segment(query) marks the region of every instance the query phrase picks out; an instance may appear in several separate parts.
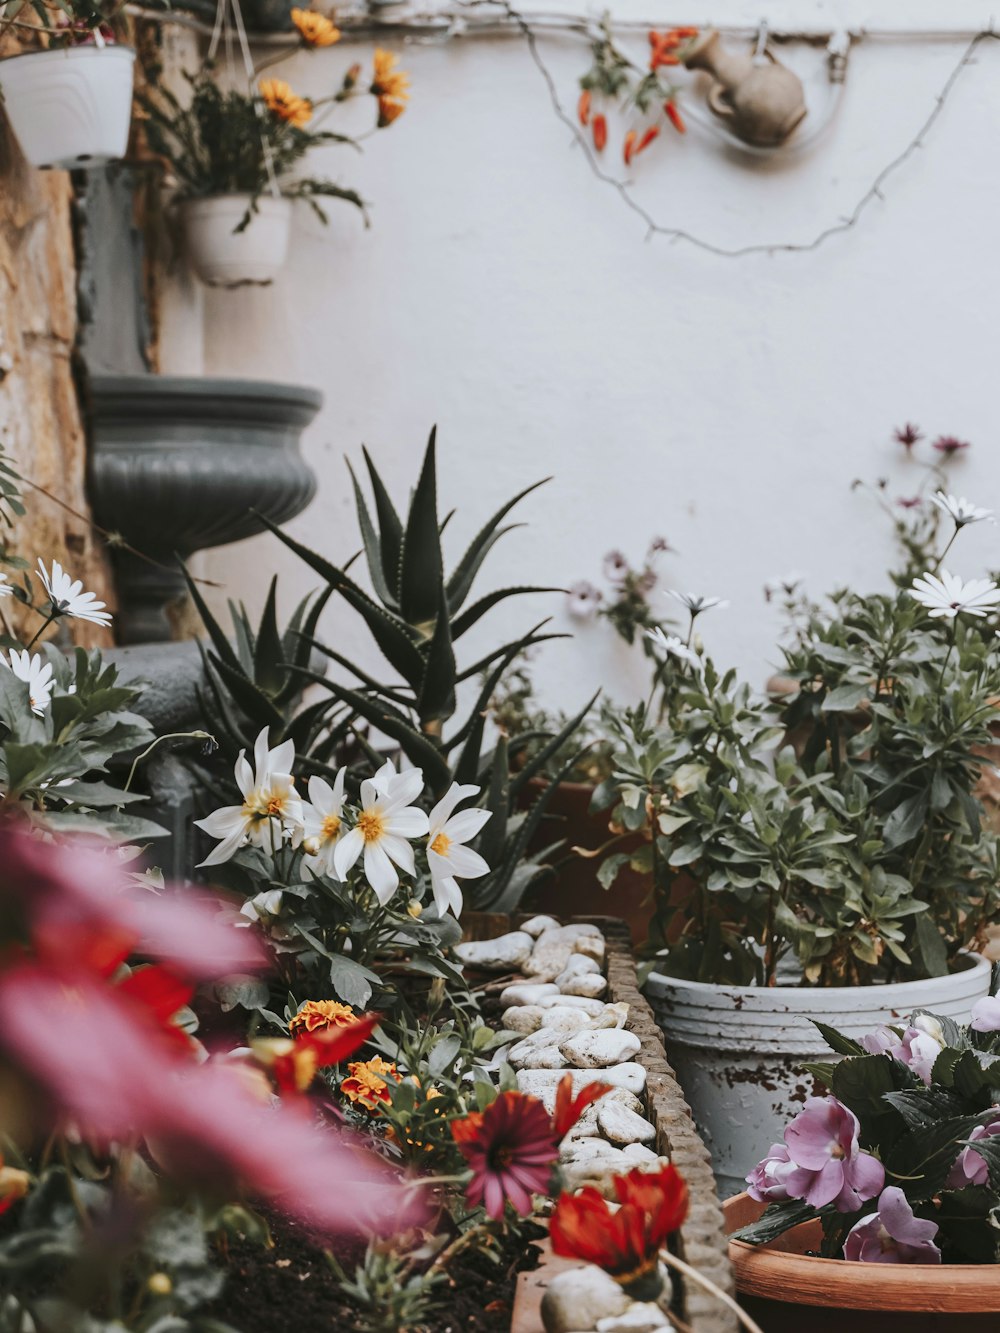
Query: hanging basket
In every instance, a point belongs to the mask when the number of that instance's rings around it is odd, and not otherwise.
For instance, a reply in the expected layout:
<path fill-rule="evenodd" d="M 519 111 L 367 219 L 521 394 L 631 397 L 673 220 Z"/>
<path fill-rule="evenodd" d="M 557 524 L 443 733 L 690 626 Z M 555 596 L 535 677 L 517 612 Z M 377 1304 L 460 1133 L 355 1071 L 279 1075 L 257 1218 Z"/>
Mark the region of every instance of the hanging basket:
<path fill-rule="evenodd" d="M 25 53 L 0 61 L 0 86 L 6 113 L 26 159 L 37 168 L 76 168 L 94 166 L 124 156 L 127 147 L 132 105 L 134 50 L 121 45 L 88 45 Z"/>
<path fill-rule="evenodd" d="M 243 219 L 251 202 L 250 195 L 225 195 L 185 201 L 180 207 L 187 252 L 197 275 L 208 285 L 227 288 L 271 283 L 284 264 L 288 250 L 292 204 L 288 199 L 265 197 L 258 199 L 255 212 L 246 228 L 241 231 L 236 230 Z"/>

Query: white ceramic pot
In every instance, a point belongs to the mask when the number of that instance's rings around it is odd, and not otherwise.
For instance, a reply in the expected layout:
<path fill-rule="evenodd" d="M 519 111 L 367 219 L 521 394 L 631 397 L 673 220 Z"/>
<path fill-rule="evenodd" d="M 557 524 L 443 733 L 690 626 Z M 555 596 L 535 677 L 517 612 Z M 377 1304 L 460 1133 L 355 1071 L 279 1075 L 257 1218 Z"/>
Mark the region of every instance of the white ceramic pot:
<path fill-rule="evenodd" d="M 835 1059 L 810 1020 L 814 1018 L 857 1040 L 883 1023 L 897 1022 L 920 1008 L 967 1023 L 972 1004 L 988 992 L 992 965 L 977 955 L 967 955 L 961 969 L 945 977 L 883 986 L 803 989 L 796 987 L 742 987 L 690 982 L 653 971 L 645 989 L 663 1032 L 667 1053 L 691 1107 L 697 1127 L 710 1151 L 722 1198 L 742 1192 L 745 1175 L 783 1135 L 784 1128 L 811 1092 L 812 1079 L 801 1071 L 803 1063 Z"/>
<path fill-rule="evenodd" d="M 125 155 L 127 146 L 132 107 L 134 51 L 121 45 L 88 45 L 21 54 L 0 61 L 0 86 L 7 115 L 26 159 L 35 167 L 87 168 Z"/>
<path fill-rule="evenodd" d="M 185 201 L 181 208 L 188 254 L 198 276 L 208 285 L 232 288 L 248 284 L 263 285 L 270 283 L 283 266 L 288 250 L 292 201 L 266 196 L 258 198 L 256 211 L 245 229 L 237 232 L 251 202 L 249 195 L 224 195 Z"/>

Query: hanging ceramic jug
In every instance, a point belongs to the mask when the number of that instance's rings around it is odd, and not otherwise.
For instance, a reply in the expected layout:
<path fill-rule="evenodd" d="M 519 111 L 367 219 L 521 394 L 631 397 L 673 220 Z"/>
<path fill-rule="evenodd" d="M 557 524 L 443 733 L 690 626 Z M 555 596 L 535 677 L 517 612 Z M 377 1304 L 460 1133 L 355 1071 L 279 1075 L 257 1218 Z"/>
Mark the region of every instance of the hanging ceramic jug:
<path fill-rule="evenodd" d="M 706 99 L 711 110 L 736 137 L 753 146 L 766 148 L 779 146 L 788 138 L 807 113 L 802 83 L 796 75 L 768 54 L 759 59 L 723 47 L 718 31 L 710 30 L 693 43 L 683 60 L 687 68 L 707 71 L 715 79 Z"/>

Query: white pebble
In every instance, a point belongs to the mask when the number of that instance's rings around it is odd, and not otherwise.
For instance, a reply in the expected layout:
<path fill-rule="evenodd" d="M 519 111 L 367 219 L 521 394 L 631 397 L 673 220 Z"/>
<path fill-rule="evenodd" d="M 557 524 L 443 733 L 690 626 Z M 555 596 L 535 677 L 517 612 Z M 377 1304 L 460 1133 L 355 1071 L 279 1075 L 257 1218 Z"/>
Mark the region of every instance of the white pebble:
<path fill-rule="evenodd" d="M 560 992 L 558 986 L 554 984 L 528 983 L 515 983 L 505 988 L 500 994 L 500 1002 L 506 1006 L 519 1005 L 536 1005 L 544 998 L 557 996 Z"/>
<path fill-rule="evenodd" d="M 638 1053 L 641 1048 L 641 1041 L 635 1034 L 619 1028 L 606 1028 L 595 1030 L 585 1030 L 563 1040 L 559 1046 L 568 1061 L 579 1069 L 604 1068 L 622 1064 Z"/>
<path fill-rule="evenodd" d="M 637 1143 L 648 1143 L 656 1139 L 656 1129 L 642 1115 L 620 1104 L 603 1098 L 597 1103 L 596 1110 L 598 1125 L 601 1133 L 611 1142 L 622 1146 Z"/>
<path fill-rule="evenodd" d="M 560 924 L 551 916 L 543 915 L 536 915 L 519 927 L 520 930 L 536 938 L 546 931 L 558 929 Z"/>
<path fill-rule="evenodd" d="M 534 942 L 531 936 L 516 930 L 491 940 L 460 943 L 455 946 L 455 953 L 463 964 L 487 971 L 507 971 L 522 967 L 529 958 Z"/>
<path fill-rule="evenodd" d="M 635 1302 L 622 1315 L 608 1316 L 598 1320 L 596 1325 L 597 1333 L 652 1333 L 656 1330 L 670 1326 L 670 1322 L 666 1314 L 653 1302 Z"/>
<path fill-rule="evenodd" d="M 595 975 L 580 975 L 572 976 L 565 982 L 561 984 L 559 988 L 564 995 L 581 996 L 594 999 L 601 997 L 607 991 L 607 981 L 601 974 Z"/>
<path fill-rule="evenodd" d="M 540 1027 L 542 1022 L 543 1010 L 537 1006 L 519 1005 L 507 1009 L 502 1016 L 502 1025 L 504 1029 L 527 1035 L 535 1031 Z"/>
<path fill-rule="evenodd" d="M 630 1304 L 629 1298 L 617 1282 L 602 1270 L 594 1265 L 586 1265 L 579 1268 L 561 1272 L 551 1279 L 543 1296 L 541 1306 L 542 1322 L 547 1333 L 574 1333 L 578 1330 L 594 1329 L 600 1319 L 624 1314 Z"/>

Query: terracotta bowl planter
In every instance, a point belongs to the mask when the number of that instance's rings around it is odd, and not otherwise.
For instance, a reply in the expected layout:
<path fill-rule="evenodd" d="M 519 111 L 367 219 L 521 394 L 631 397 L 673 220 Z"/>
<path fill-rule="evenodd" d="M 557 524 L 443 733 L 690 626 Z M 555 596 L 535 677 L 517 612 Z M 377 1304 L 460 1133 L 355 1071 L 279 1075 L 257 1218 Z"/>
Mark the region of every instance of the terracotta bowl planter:
<path fill-rule="evenodd" d="M 1000 1265 L 929 1265 L 871 1264 L 815 1257 L 823 1234 L 818 1220 L 793 1229 L 767 1246 L 757 1247 L 730 1239 L 729 1257 L 735 1273 L 739 1303 L 770 1333 L 878 1333 L 967 1333 L 1000 1329 Z M 744 1193 L 723 1203 L 727 1229 L 731 1231 L 759 1218 L 764 1208 Z"/>

